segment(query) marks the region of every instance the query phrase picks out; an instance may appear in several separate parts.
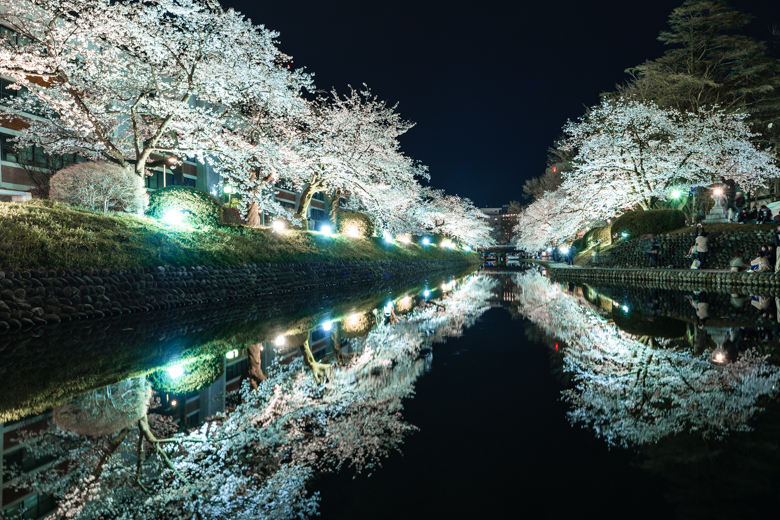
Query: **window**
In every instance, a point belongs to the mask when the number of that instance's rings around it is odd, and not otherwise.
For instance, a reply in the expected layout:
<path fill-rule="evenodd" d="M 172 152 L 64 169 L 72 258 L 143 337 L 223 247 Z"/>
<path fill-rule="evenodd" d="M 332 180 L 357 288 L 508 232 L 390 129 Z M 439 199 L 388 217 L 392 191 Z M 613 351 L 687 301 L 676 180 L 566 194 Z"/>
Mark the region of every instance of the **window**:
<path fill-rule="evenodd" d="M 14 137 L 4 134 L 0 134 L 0 159 L 3 161 L 18 163 L 18 157 L 14 148 L 14 142 L 10 140 Z"/>
<path fill-rule="evenodd" d="M 248 369 L 248 358 L 244 358 L 239 361 L 231 364 L 226 367 L 226 381 L 230 381 L 234 379 L 243 375 Z"/>
<path fill-rule="evenodd" d="M 190 428 L 194 428 L 198 426 L 199 424 L 199 411 L 187 416 L 187 426 Z"/>
<path fill-rule="evenodd" d="M 316 343 L 328 337 L 330 332 L 325 331 L 319 327 L 313 330 L 312 330 L 310 334 L 311 338 L 311 343 Z"/>
<path fill-rule="evenodd" d="M 326 220 L 327 217 L 325 211 L 320 209 L 314 208 L 310 208 L 310 218 L 315 220 L 317 221 L 321 221 Z"/>
<path fill-rule="evenodd" d="M 14 84 L 15 82 L 3 79 L 0 79 L 0 100 L 2 100 L 19 97 L 18 96 L 20 92 L 19 90 L 9 88 L 9 86 Z"/>
<path fill-rule="evenodd" d="M 323 202 L 326 200 L 325 195 L 323 192 L 315 192 L 312 197 L 314 200 L 323 201 Z"/>
<path fill-rule="evenodd" d="M 23 447 L 3 456 L 3 481 L 12 478 L 12 472 L 16 473 L 20 467 L 23 473 L 27 473 L 40 467 L 54 460 L 54 456 L 46 456 L 39 458 L 35 458 L 31 456 L 26 448 Z M 12 471 L 12 464 L 16 467 Z"/>
<path fill-rule="evenodd" d="M 188 177 L 184 177 L 184 182 L 186 186 L 195 187 L 196 185 L 196 179 L 193 179 Z"/>
<path fill-rule="evenodd" d="M 27 519 L 36 519 L 52 511 L 55 507 L 55 503 L 51 495 L 39 494 L 28 498 L 16 505 L 4 511 L 5 518 L 18 518 L 22 510 L 26 510 L 20 518 Z"/>
<path fill-rule="evenodd" d="M 17 33 L 13 30 L 9 28 L 4 26 L 0 26 L 0 37 L 7 39 L 16 44 L 18 42 Z"/>

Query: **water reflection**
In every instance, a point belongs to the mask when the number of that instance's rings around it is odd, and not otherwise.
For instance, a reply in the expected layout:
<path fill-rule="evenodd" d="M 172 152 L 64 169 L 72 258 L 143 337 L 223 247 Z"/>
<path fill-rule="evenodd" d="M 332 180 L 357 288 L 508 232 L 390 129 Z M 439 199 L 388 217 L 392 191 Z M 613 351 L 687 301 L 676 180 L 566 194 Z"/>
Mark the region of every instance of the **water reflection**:
<path fill-rule="evenodd" d="M 780 371 L 753 349 L 736 350 L 732 347 L 739 338 L 739 331 L 708 329 L 710 337 L 715 339 L 715 349 L 699 344 L 700 349 L 692 349 L 650 329 L 643 331 L 641 323 L 628 332 L 618 326 L 620 320 L 631 313 L 630 304 L 592 295 L 589 302 L 572 286 L 560 286 L 533 271 L 516 276 L 518 311 L 562 343 L 564 370 L 572 375 L 575 385 L 563 393 L 572 406 L 569 416 L 572 423 L 588 427 L 608 443 L 626 446 L 656 443 L 662 438 L 682 432 L 717 438 L 729 432 L 749 430 L 749 422 L 761 409 L 759 399 L 775 394 Z M 694 331 L 706 328 L 706 320 L 700 316 L 709 304 L 699 295 L 699 300 L 690 302 L 699 319 Z M 660 331 L 674 330 L 674 325 L 660 326 Z M 682 332 L 687 335 L 689 329 L 683 326 Z"/>
<path fill-rule="evenodd" d="M 330 309 L 302 319 L 255 326 L 244 323 L 230 335 L 220 334 L 204 344 L 199 337 L 199 355 L 186 356 L 187 345 L 162 363 L 127 380 L 85 392 L 56 405 L 48 422 L 45 415 L 14 424 L 15 441 L 23 446 L 25 463 L 4 466 L 6 487 L 35 498 L 5 512 L 6 517 L 39 515 L 56 506 L 55 515 L 73 518 L 289 518 L 314 515 L 319 497 L 306 488 L 314 474 L 349 467 L 370 473 L 387 454 L 398 449 L 406 436 L 415 429 L 401 417 L 402 399 L 411 395 L 417 378 L 430 366 L 433 344 L 459 335 L 487 310 L 498 282 L 486 276 L 472 276 L 372 301 L 370 306 L 351 306 L 352 311 Z M 207 409 L 217 401 L 225 409 L 204 419 L 191 419 L 191 404 Z M 248 377 L 231 393 L 242 377 L 230 368 L 239 366 Z M 40 398 L 25 396 L 24 404 Z"/>

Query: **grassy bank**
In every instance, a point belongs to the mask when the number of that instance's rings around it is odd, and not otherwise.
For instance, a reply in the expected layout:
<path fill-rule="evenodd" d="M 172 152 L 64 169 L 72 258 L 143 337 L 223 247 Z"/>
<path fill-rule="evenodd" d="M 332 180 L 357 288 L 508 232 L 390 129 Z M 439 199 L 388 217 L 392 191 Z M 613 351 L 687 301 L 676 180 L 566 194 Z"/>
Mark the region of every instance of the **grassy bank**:
<path fill-rule="evenodd" d="M 320 261 L 461 258 L 479 262 L 478 254 L 432 246 L 422 247 L 416 244 L 384 243 L 381 238 L 365 239 L 290 230 L 276 234 L 267 228 L 251 228 L 240 226 L 224 226 L 202 230 L 171 227 L 151 218 L 126 215 L 109 216 L 49 201 L 36 200 L 22 204 L 0 203 L 0 270 L 12 270 L 44 267 L 52 269 L 142 267 L 162 265 L 180 266 L 201 265 L 224 266 L 231 265 Z"/>

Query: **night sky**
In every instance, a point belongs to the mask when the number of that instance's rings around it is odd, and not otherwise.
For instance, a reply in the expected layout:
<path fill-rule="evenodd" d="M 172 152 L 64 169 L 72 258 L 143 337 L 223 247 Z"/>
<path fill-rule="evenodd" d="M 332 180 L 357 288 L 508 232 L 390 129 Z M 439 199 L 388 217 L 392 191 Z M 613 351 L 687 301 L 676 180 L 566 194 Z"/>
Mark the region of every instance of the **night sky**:
<path fill-rule="evenodd" d="M 641 2 L 583 0 L 435 2 L 431 1 L 282 0 L 259 2 L 223 0 L 224 5 L 235 7 L 256 22 L 280 33 L 280 50 L 294 57 L 294 65 L 313 71 L 318 89 L 336 88 L 345 93 L 348 84 L 358 87 L 366 83 L 378 97 L 398 104 L 401 115 L 417 124 L 402 140 L 404 152 L 430 166 L 431 185 L 471 199 L 479 206 L 496 206 L 521 199 L 523 181 L 545 171 L 547 148 L 553 144 L 566 120 L 579 118 L 586 106 L 598 104 L 600 94 L 626 79 L 623 70 L 663 54 L 663 47 L 656 39 L 672 10 L 682 4 L 682 0 L 645 0 Z M 744 32 L 763 40 L 771 40 L 770 27 L 780 21 L 780 3 L 776 0 L 732 0 L 731 5 L 756 17 Z"/>

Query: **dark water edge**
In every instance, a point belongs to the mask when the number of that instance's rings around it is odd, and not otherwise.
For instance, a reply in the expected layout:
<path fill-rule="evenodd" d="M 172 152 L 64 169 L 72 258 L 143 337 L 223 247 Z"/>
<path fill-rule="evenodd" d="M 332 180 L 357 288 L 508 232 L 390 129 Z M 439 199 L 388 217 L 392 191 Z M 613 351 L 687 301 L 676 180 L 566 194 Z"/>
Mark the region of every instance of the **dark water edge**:
<path fill-rule="evenodd" d="M 207 354 L 217 354 L 266 340 L 283 328 L 309 329 L 324 316 L 333 318 L 376 306 L 394 292 L 402 292 L 428 283 L 434 287 L 445 278 L 464 276 L 474 269 L 470 268 L 462 272 L 449 274 L 438 271 L 377 280 L 372 283 L 346 285 L 261 298 L 240 299 L 183 307 L 47 326 L 25 331 L 0 335 L 0 421 L 12 421 L 42 411 L 79 394 L 134 377 L 174 361 Z"/>

